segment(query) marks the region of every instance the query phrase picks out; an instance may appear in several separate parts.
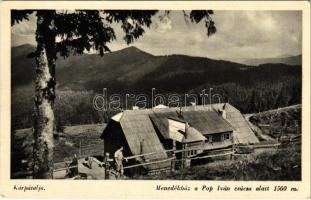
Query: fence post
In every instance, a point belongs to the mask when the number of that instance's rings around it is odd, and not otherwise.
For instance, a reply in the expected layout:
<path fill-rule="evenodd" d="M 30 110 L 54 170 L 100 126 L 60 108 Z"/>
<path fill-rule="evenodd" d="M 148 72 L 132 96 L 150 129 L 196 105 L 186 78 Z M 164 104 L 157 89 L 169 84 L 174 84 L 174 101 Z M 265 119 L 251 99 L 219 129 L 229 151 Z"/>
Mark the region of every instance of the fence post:
<path fill-rule="evenodd" d="M 81 140 L 79 140 L 79 158 L 81 158 Z"/>
<path fill-rule="evenodd" d="M 171 161 L 171 171 L 174 172 L 175 170 L 175 161 L 176 157 L 174 152 L 173 151 L 172 157 L 173 159 Z"/>
<path fill-rule="evenodd" d="M 104 154 L 104 159 L 103 163 L 104 163 L 105 179 L 110 179 L 110 161 L 111 161 L 109 152 L 108 152 Z"/>
<path fill-rule="evenodd" d="M 182 163 L 182 168 L 183 170 L 186 166 L 186 155 L 188 151 L 182 151 L 181 153 Z M 187 148 L 187 144 L 182 144 L 182 149 L 185 150 Z"/>

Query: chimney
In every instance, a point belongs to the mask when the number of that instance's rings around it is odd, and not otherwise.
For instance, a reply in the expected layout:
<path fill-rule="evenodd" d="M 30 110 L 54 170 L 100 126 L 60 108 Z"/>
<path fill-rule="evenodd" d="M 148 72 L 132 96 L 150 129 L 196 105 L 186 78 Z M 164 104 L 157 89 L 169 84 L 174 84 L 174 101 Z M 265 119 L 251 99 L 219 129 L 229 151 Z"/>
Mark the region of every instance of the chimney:
<path fill-rule="evenodd" d="M 188 132 L 189 127 L 190 127 L 187 121 L 185 124 L 185 138 L 187 138 Z"/>
<path fill-rule="evenodd" d="M 133 105 L 132 110 L 139 110 L 139 107 L 138 106 L 134 106 Z"/>
<path fill-rule="evenodd" d="M 226 103 L 225 103 L 222 108 L 221 113 L 223 118 L 226 119 L 226 112 L 225 107 L 226 109 Z"/>
<path fill-rule="evenodd" d="M 183 119 L 182 107 L 181 109 L 181 106 L 179 110 L 180 111 L 176 110 L 177 116 L 178 118 Z"/>
<path fill-rule="evenodd" d="M 191 106 L 194 111 L 196 110 L 196 102 L 190 102 Z"/>
<path fill-rule="evenodd" d="M 226 112 L 223 108 L 222 112 L 222 116 L 225 120 L 226 118 Z"/>

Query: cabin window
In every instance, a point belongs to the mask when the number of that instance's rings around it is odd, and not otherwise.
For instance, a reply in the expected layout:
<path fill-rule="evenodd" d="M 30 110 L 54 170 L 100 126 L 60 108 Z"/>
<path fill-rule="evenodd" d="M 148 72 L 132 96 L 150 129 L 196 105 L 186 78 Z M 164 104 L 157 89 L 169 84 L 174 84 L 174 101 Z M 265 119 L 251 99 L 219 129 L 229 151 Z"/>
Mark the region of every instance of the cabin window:
<path fill-rule="evenodd" d="M 229 133 L 225 133 L 224 136 L 225 141 L 226 140 L 230 139 L 230 134 Z"/>
<path fill-rule="evenodd" d="M 221 142 L 222 140 L 222 135 L 220 134 L 213 134 L 211 137 L 211 142 Z"/>
<path fill-rule="evenodd" d="M 196 155 L 197 154 L 197 150 L 191 150 L 187 152 L 188 157 L 189 156 Z"/>

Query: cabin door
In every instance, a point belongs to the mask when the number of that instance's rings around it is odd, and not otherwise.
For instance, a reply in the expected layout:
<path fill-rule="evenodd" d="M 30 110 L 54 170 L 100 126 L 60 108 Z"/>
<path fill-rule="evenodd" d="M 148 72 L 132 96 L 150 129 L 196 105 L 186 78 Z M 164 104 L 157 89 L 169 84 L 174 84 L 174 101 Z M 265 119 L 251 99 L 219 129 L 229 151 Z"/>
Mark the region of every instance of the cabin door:
<path fill-rule="evenodd" d="M 175 154 L 176 155 L 176 159 L 179 160 L 178 165 L 177 167 L 180 168 L 184 168 L 185 166 L 185 160 L 187 156 L 188 151 L 187 153 L 187 151 L 183 151 Z M 186 146 L 187 145 L 179 142 L 176 142 L 176 150 L 183 150 L 187 148 Z"/>
<path fill-rule="evenodd" d="M 182 150 L 183 148 L 183 144 L 181 143 L 176 141 L 176 150 Z M 181 153 L 176 153 L 176 158 L 178 159 L 182 159 L 183 155 L 182 157 L 183 153 L 184 152 L 179 152 Z"/>

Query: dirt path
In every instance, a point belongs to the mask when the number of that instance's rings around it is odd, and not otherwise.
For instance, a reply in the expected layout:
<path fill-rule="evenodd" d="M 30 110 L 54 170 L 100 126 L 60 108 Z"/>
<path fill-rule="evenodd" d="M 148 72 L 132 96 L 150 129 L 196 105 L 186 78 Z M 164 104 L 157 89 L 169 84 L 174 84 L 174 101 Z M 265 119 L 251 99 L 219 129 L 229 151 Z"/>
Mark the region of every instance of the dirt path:
<path fill-rule="evenodd" d="M 244 116 L 246 120 L 251 128 L 251 129 L 257 133 L 258 137 L 262 137 L 260 138 L 267 141 L 271 141 L 275 142 L 276 140 L 270 136 L 265 134 L 263 134 L 262 130 L 252 123 L 250 121 L 250 117 L 251 117 L 255 114 L 245 114 Z"/>

